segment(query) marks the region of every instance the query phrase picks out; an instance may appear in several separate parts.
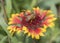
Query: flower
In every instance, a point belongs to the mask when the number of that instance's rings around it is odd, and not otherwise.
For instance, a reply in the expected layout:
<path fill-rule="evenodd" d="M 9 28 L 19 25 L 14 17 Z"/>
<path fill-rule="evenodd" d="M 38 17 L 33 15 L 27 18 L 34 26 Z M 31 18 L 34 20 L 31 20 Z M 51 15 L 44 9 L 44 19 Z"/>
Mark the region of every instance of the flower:
<path fill-rule="evenodd" d="M 46 33 L 46 28 L 49 27 L 53 27 L 54 26 L 54 22 L 56 19 L 54 15 L 53 13 L 52 15 L 52 11 L 48 10 L 43 10 L 39 9 L 39 7 L 35 8 L 34 7 L 32 11 L 28 10 L 20 13 L 21 14 L 12 14 L 12 18 L 8 19 L 10 20 L 8 24 L 11 25 L 7 28 L 11 31 L 9 32 L 12 33 L 18 32 L 18 33 L 22 31 L 26 34 L 28 35 L 26 36 L 31 36 L 32 38 L 39 39 L 41 37 L 39 36 L 44 36 L 45 31 Z"/>

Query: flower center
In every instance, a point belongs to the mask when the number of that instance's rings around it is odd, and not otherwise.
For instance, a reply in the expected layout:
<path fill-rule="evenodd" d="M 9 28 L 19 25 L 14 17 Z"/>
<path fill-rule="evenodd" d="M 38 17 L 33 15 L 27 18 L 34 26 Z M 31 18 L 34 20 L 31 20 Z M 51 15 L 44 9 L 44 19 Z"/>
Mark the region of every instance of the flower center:
<path fill-rule="evenodd" d="M 37 16 L 33 16 L 33 18 L 32 18 L 28 21 L 27 22 L 24 18 L 22 21 L 22 24 L 27 27 L 34 30 L 35 29 L 41 27 L 43 27 L 41 18 L 40 17 L 36 15 Z"/>

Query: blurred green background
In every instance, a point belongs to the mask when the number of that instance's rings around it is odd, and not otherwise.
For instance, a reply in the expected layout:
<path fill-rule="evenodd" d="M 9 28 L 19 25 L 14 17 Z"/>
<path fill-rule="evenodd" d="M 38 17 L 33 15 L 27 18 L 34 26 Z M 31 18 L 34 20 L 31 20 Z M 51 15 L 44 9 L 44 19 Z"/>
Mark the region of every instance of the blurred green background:
<path fill-rule="evenodd" d="M 60 43 L 60 0 L 0 0 L 0 43 Z M 27 9 L 31 10 L 33 7 L 41 7 L 39 8 L 44 9 L 49 10 L 49 9 L 53 11 L 53 12 L 57 18 L 57 20 L 55 22 L 55 27 L 52 28 L 54 29 L 47 29 L 47 32 L 46 32 L 44 37 L 40 37 L 42 38 L 38 40 L 33 40 L 32 38 L 28 37 L 24 34 L 21 32 L 20 34 L 16 34 L 12 37 L 8 31 L 7 28 L 8 24 L 8 20 L 11 16 L 12 13 L 19 13 L 24 10 L 28 10 Z"/>

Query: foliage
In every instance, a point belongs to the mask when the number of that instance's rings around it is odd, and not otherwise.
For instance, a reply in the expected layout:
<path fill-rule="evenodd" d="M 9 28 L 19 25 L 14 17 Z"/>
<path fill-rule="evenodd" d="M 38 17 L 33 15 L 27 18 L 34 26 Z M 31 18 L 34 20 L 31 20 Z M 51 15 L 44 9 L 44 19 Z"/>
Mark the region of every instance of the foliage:
<path fill-rule="evenodd" d="M 60 7 L 60 0 L 0 0 L 0 43 L 60 43 L 60 17 L 59 16 L 60 14 L 58 15 L 59 12 L 57 12 L 58 7 L 57 9 L 56 5 L 59 5 Z M 12 13 L 19 13 L 24 10 L 30 9 L 30 11 L 33 7 L 37 7 L 37 6 L 41 8 L 42 9 L 48 9 L 46 10 L 51 9 L 57 18 L 56 22 L 55 23 L 55 27 L 52 28 L 54 29 L 47 29 L 47 32 L 46 32 L 44 37 L 40 37 L 42 38 L 38 40 L 33 39 L 35 40 L 31 39 L 33 38 L 28 37 L 24 34 L 23 33 L 22 31 L 20 34 L 14 34 L 14 36 L 10 36 L 12 35 L 8 32 L 7 28 L 8 24 L 7 24 L 9 20 L 8 20 L 11 16 Z M 3 2 L 2 3 L 2 1 L 3 1 Z M 60 11 L 60 10 L 59 9 L 59 11 Z"/>

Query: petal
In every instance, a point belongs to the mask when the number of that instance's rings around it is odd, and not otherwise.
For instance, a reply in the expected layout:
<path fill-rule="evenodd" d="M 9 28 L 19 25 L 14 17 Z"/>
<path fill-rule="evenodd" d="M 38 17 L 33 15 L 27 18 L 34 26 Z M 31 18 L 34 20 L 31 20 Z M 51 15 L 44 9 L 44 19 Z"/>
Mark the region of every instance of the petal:
<path fill-rule="evenodd" d="M 51 18 L 53 19 L 48 19 L 47 22 L 52 22 L 56 20 L 56 18 Z"/>
<path fill-rule="evenodd" d="M 50 10 L 46 11 L 49 13 L 52 13 L 52 11 Z"/>
<path fill-rule="evenodd" d="M 24 13 L 22 11 L 19 15 L 20 17 L 24 17 Z"/>
<path fill-rule="evenodd" d="M 41 30 L 42 32 L 46 32 L 46 28 L 43 29 L 42 27 Z"/>
<path fill-rule="evenodd" d="M 26 12 L 26 15 L 30 15 L 31 13 L 30 9 L 29 11 L 28 9 Z"/>
<path fill-rule="evenodd" d="M 52 26 L 53 28 L 55 24 L 53 22 L 48 25 L 48 26 L 52 28 Z"/>
<path fill-rule="evenodd" d="M 49 17 L 54 17 L 55 15 L 54 14 L 50 14 L 50 15 L 47 16 Z"/>
<path fill-rule="evenodd" d="M 42 19 L 46 16 L 47 12 L 48 11 L 44 11 L 41 16 L 41 20 Z"/>
<path fill-rule="evenodd" d="M 37 8 L 33 8 L 35 14 L 40 14 L 40 10 L 38 6 Z"/>
<path fill-rule="evenodd" d="M 34 38 L 34 34 L 30 35 L 33 37 L 31 38 Z"/>
<path fill-rule="evenodd" d="M 12 14 L 12 17 L 19 16 L 19 14 L 17 12 L 16 14 Z"/>
<path fill-rule="evenodd" d="M 35 38 L 38 39 L 39 39 L 39 35 L 35 35 Z"/>
<path fill-rule="evenodd" d="M 28 33 L 28 30 L 25 30 L 24 32 L 25 34 Z"/>
<path fill-rule="evenodd" d="M 22 30 L 17 30 L 16 34 L 17 33 L 18 35 L 21 31 Z"/>
<path fill-rule="evenodd" d="M 16 31 L 18 35 L 22 30 L 21 28 L 17 28 Z"/>
<path fill-rule="evenodd" d="M 41 31 L 40 36 L 44 36 L 44 35 Z"/>
<path fill-rule="evenodd" d="M 39 34 L 41 31 L 40 27 L 39 29 L 38 27 L 35 31 L 36 34 Z"/>
<path fill-rule="evenodd" d="M 28 31 L 28 36 L 30 36 L 31 35 Z"/>
<path fill-rule="evenodd" d="M 22 29 L 26 31 L 27 29 L 26 25 L 25 27 L 24 25 Z"/>
<path fill-rule="evenodd" d="M 21 22 L 19 18 L 17 17 L 16 16 L 13 20 L 13 22 L 18 23 L 20 24 Z"/>
<path fill-rule="evenodd" d="M 12 24 L 14 23 L 10 21 L 8 24 Z"/>

